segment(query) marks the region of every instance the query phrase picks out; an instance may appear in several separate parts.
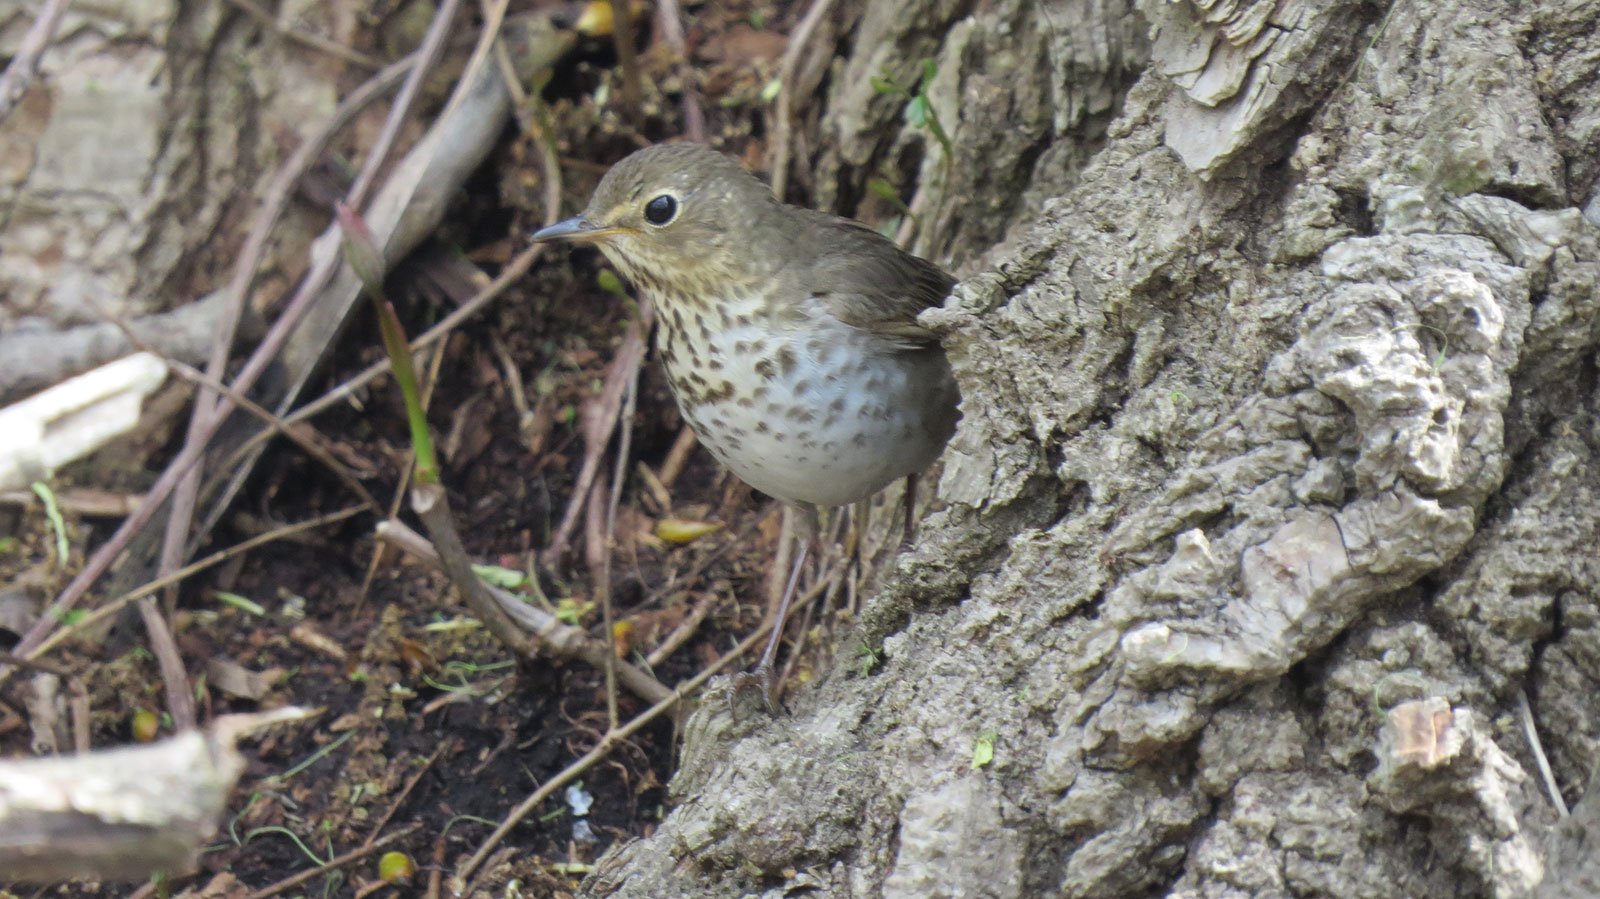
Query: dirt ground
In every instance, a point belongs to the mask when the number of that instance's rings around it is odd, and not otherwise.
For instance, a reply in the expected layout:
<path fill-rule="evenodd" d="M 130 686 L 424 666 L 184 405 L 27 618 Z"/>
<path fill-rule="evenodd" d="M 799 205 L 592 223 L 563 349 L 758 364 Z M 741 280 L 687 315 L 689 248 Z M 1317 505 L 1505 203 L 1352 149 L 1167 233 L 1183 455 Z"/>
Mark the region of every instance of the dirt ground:
<path fill-rule="evenodd" d="M 364 513 L 295 538 L 272 541 L 186 580 L 170 617 L 204 719 L 294 703 L 322 710 L 312 721 L 273 729 L 243 746 L 250 761 L 224 825 L 193 875 L 166 878 L 153 893 L 243 896 L 407 827 L 410 832 L 384 848 L 409 854 L 418 872 L 396 886 L 380 881 L 377 852 L 287 890 L 286 895 L 411 894 L 470 855 L 515 804 L 597 744 L 609 725 L 604 672 L 547 659 L 520 665 L 466 613 L 443 578 L 374 541 L 374 516 Z M 583 425 L 637 307 L 593 250 L 549 254 L 510 292 L 452 336 L 424 372 L 450 500 L 474 560 L 501 568 L 516 590 L 603 639 L 594 542 L 580 525 L 564 555 L 546 555 L 584 456 Z M 678 684 L 721 656 L 762 622 L 782 515 L 681 437 L 683 427 L 654 359 L 647 359 L 640 382 L 613 539 L 609 544 L 615 647 L 637 663 L 677 629 L 681 644 L 651 668 L 662 684 Z M 771 110 L 769 86 L 798 11 L 784 4 L 721 0 L 683 10 L 690 64 L 684 67 L 644 23 L 640 36 L 646 115 L 636 126 L 623 114 L 615 54 L 607 39 L 589 38 L 555 73 L 545 93 L 562 160 L 563 216 L 580 208 L 606 166 L 642 145 L 683 134 L 683 80 L 689 72 L 711 143 L 760 169 Z M 474 894 L 556 896 L 571 894 L 591 862 L 615 842 L 648 833 L 665 812 L 676 738 L 670 716 L 638 732 L 518 825 L 472 883 Z M 460 281 L 461 258 L 493 276 L 546 218 L 534 136 L 511 127 L 433 241 L 388 277 L 386 289 L 413 335 L 441 317 L 471 284 Z M 123 497 L 146 488 L 182 443 L 188 389 L 170 384 L 136 439 L 56 480 L 73 557 L 64 567 L 53 559 L 54 530 L 39 504 L 0 506 L 0 584 L 26 584 L 33 596 L 52 596 L 118 523 L 72 503 L 95 491 Z M 168 733 L 161 677 L 136 618 L 101 640 L 77 639 L 46 657 L 80 678 L 89 695 L 95 748 L 122 744 Z M 199 555 L 352 504 L 351 491 L 320 462 L 278 440 Z M 411 456 L 399 391 L 387 377 L 309 423 L 317 439 L 383 504 L 394 502 Z M 341 340 L 312 395 L 331 388 L 383 355 L 372 314 L 363 312 Z M 27 756 L 37 725 L 18 679 L 0 692 L 0 754 Z M 846 612 L 836 602 L 829 613 L 790 628 L 811 650 L 789 679 L 805 680 Z M 16 892 L 20 895 L 125 895 L 140 885 L 106 883 Z M 615 698 L 623 722 L 647 705 L 624 691 Z M 619 446 L 607 446 L 598 483 L 609 486 Z M 688 541 L 670 523 L 716 526 Z M 0 620 L 0 648 L 15 642 Z"/>

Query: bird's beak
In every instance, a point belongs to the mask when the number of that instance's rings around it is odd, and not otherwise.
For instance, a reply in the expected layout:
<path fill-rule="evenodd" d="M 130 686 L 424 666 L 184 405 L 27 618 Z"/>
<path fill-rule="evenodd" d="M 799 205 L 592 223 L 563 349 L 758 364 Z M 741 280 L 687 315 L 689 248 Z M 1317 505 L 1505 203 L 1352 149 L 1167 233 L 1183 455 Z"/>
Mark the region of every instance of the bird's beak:
<path fill-rule="evenodd" d="M 582 216 L 577 216 L 546 227 L 531 235 L 531 240 L 537 242 L 555 240 L 594 240 L 626 230 L 621 228 L 601 226 L 591 222 Z"/>

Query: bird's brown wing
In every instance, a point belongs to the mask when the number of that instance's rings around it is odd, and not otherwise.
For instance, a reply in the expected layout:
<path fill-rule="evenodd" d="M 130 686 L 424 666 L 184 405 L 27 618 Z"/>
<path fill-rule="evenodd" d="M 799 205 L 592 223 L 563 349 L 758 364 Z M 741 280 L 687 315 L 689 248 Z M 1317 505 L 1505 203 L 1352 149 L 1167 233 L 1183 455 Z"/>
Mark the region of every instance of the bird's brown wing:
<path fill-rule="evenodd" d="M 935 336 L 917 322 L 917 316 L 924 310 L 941 304 L 957 281 L 933 264 L 904 251 L 881 234 L 855 221 L 810 211 L 807 246 L 796 250 L 809 250 L 813 269 L 807 279 L 834 315 L 850 325 L 910 349 L 935 343 Z"/>

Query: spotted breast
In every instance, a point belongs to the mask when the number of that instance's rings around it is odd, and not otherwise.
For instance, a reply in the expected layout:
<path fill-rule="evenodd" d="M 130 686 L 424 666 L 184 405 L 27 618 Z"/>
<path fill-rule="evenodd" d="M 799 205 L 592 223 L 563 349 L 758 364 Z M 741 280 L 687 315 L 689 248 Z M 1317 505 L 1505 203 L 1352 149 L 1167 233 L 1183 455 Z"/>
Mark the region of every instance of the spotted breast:
<path fill-rule="evenodd" d="M 791 502 L 836 506 L 865 499 L 895 480 L 926 468 L 939 455 L 953 428 L 957 394 L 945 357 L 936 349 L 896 346 L 839 320 L 818 297 L 799 304 L 776 304 L 758 294 L 695 306 L 684 314 L 676 304 L 664 304 L 656 342 L 682 413 L 705 446 L 740 478 L 763 492 Z"/>

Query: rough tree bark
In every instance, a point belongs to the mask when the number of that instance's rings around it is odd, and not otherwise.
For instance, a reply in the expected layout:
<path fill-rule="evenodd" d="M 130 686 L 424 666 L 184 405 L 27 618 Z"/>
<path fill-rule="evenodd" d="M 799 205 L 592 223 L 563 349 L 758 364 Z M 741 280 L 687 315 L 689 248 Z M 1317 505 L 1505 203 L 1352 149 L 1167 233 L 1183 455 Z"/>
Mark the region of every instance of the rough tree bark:
<path fill-rule="evenodd" d="M 791 718 L 733 721 L 724 703 L 707 701 L 689 725 L 675 808 L 651 838 L 613 849 L 585 886 L 591 896 L 808 895 L 1128 897 L 1588 895 L 1587 801 L 1559 825 L 1517 710 L 1522 692 L 1566 802 L 1584 796 L 1600 752 L 1600 464 L 1595 391 L 1600 230 L 1583 216 L 1600 172 L 1600 8 L 1577 0 L 1284 0 L 996 1 L 886 0 L 841 13 L 850 56 L 831 73 L 816 189 L 849 205 L 869 176 L 921 166 L 924 251 L 972 261 L 949 307 L 928 317 L 942 329 L 965 394 L 965 415 L 938 488 L 943 502 L 820 684 L 800 692 Z M 954 164 L 942 167 L 933 140 L 900 126 L 898 102 L 869 91 L 865 77 L 886 68 L 905 79 L 924 55 L 941 60 L 932 100 L 954 140 Z M 974 745 L 993 733 L 993 762 L 974 766 Z"/>

